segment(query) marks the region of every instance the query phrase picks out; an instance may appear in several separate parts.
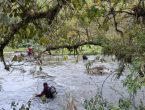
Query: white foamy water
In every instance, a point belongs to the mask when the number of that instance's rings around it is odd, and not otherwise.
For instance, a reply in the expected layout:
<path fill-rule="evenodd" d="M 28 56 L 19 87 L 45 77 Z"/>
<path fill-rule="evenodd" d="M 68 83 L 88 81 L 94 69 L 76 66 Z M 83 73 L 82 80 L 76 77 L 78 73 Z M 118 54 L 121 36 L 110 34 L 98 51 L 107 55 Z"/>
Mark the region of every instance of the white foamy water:
<path fill-rule="evenodd" d="M 109 74 L 111 74 L 109 78 L 106 80 L 102 90 L 102 94 L 104 98 L 105 99 L 114 104 L 117 104 L 120 97 L 121 98 L 122 97 L 129 98 L 129 94 L 126 92 L 126 88 L 123 88 L 122 83 L 121 83 L 125 76 L 122 76 L 119 80 L 115 80 L 114 73 L 115 69 L 117 69 L 119 63 L 108 60 L 109 61 L 103 63 L 99 61 L 96 61 L 93 66 L 97 66 L 102 65 L 107 68 L 109 73 L 106 75 L 101 76 L 97 75 L 91 75 L 87 74 L 86 70 L 85 65 L 88 61 L 83 61 L 81 60 L 77 63 L 75 63 L 75 59 L 71 56 L 68 61 L 63 61 L 58 63 L 58 61 L 54 62 L 48 61 L 48 65 L 42 66 L 43 70 L 42 71 L 50 76 L 54 76 L 52 77 L 48 77 L 43 79 L 38 77 L 39 78 L 34 78 L 32 74 L 30 74 L 30 70 L 31 70 L 35 67 L 34 64 L 28 63 L 27 62 L 27 66 L 22 66 L 26 71 L 27 72 L 23 73 L 19 70 L 15 70 L 12 72 L 4 71 L 2 63 L 0 63 L 0 78 L 4 78 L 2 80 L 2 86 L 3 88 L 1 92 L 0 90 L 0 110 L 3 108 L 6 110 L 11 110 L 11 102 L 14 101 L 19 103 L 18 108 L 22 103 L 26 104 L 29 99 L 33 97 L 36 93 L 40 93 L 42 91 L 44 82 L 47 82 L 48 84 L 56 87 L 58 93 L 56 98 L 54 100 L 50 100 L 46 103 L 44 104 L 39 100 L 35 97 L 32 102 L 31 109 L 29 110 L 63 110 L 67 104 L 67 100 L 69 95 L 73 96 L 76 105 L 78 109 L 79 110 L 84 110 L 84 106 L 83 105 L 84 99 L 89 99 L 95 96 L 97 92 L 101 87 L 103 82 Z M 145 93 L 143 89 L 138 93 L 136 100 L 144 99 Z M 93 56 L 89 56 L 89 60 L 92 60 L 96 58 Z M 37 66 L 38 70 L 39 66 Z"/>

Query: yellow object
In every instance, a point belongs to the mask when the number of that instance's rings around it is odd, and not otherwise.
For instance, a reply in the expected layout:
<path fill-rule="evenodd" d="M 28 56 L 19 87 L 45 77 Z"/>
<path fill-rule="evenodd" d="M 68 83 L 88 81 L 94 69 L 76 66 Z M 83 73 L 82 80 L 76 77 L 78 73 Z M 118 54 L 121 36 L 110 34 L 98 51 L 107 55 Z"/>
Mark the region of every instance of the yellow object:
<path fill-rule="evenodd" d="M 41 99 L 43 103 L 45 103 L 47 98 L 46 97 L 45 95 L 41 96 L 40 99 Z"/>

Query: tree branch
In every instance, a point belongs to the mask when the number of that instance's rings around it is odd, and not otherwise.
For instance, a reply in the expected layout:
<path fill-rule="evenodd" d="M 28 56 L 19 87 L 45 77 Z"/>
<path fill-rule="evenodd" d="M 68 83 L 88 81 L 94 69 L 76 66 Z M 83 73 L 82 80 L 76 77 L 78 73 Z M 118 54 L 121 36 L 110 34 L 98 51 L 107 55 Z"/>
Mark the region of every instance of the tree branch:
<path fill-rule="evenodd" d="M 81 46 L 86 45 L 100 45 L 101 47 L 102 43 L 101 42 L 97 42 L 89 41 L 87 42 L 79 42 L 73 45 L 67 45 L 69 44 L 64 45 L 56 46 L 58 45 L 52 46 L 53 45 L 48 45 L 45 51 L 55 50 L 59 49 L 66 48 L 70 50 L 71 49 L 75 49 Z"/>
<path fill-rule="evenodd" d="M 24 27 L 25 26 L 29 24 L 27 23 L 33 22 L 31 21 L 44 18 L 48 19 L 48 25 L 51 25 L 52 23 L 52 22 L 57 15 L 60 10 L 61 9 L 64 4 L 65 6 L 65 3 L 61 5 L 59 4 L 55 7 L 54 8 L 49 10 L 45 12 L 34 13 L 33 15 L 29 15 L 26 17 L 21 20 L 23 21 L 20 21 L 20 22 L 16 24 L 12 24 L 11 28 L 11 32 L 9 33 L 7 33 L 9 34 L 3 37 L 5 38 L 3 42 L 0 43 L 0 48 L 3 49 L 4 49 L 6 45 L 8 45 L 9 42 L 13 39 L 15 34 L 19 31 L 19 29 Z"/>

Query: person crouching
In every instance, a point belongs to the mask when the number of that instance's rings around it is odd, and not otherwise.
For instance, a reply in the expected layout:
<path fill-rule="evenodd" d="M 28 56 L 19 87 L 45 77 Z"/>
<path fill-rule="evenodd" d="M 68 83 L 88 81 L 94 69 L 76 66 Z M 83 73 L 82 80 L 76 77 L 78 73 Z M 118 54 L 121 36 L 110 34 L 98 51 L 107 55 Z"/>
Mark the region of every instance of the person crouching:
<path fill-rule="evenodd" d="M 44 87 L 42 92 L 39 94 L 35 96 L 37 97 L 41 97 L 45 96 L 47 98 L 54 98 L 57 93 L 55 87 L 51 86 L 50 88 L 47 83 L 43 83 L 43 87 Z"/>

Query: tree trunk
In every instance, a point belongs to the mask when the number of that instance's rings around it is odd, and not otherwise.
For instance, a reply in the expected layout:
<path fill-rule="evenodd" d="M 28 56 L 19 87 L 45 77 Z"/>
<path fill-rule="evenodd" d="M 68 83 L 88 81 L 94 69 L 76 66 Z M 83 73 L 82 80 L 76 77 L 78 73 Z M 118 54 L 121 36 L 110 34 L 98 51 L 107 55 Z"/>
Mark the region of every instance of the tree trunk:
<path fill-rule="evenodd" d="M 5 49 L 1 48 L 0 51 L 0 56 L 2 63 L 3 61 L 4 67 L 5 69 L 9 71 L 10 67 L 9 69 L 9 65 L 7 65 L 5 61 L 4 54 L 3 50 Z"/>

